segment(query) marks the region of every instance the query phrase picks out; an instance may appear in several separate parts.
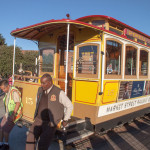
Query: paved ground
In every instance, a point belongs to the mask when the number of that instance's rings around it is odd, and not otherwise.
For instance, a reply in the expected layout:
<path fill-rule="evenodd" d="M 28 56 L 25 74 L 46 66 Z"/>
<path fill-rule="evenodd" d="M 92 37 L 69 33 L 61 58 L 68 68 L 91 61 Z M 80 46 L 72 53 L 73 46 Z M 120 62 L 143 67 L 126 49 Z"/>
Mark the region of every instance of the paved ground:
<path fill-rule="evenodd" d="M 90 150 L 90 148 L 94 150 L 150 150 L 150 120 L 148 119 L 144 120 L 139 120 L 132 123 L 128 125 L 126 125 L 122 127 L 109 132 L 105 135 L 101 136 L 92 136 L 88 139 L 88 143 L 84 142 L 86 143 L 78 146 L 81 148 L 82 147 L 88 147 Z"/>
<path fill-rule="evenodd" d="M 131 123 L 120 128 L 116 128 L 116 129 L 109 132 L 105 135 L 101 136 L 97 135 L 94 135 L 83 141 L 85 142 L 81 143 L 81 142 L 75 145 L 76 147 L 77 148 L 68 147 L 65 149 L 76 150 L 74 149 L 79 150 L 150 150 L 150 119 L 148 118 L 144 119 L 143 121 L 143 119 L 137 120 Z M 27 129 L 26 127 L 20 128 L 16 126 L 15 126 L 12 131 L 10 135 L 9 142 L 10 146 L 10 150 L 24 150 L 25 148 L 26 134 Z M 49 150 L 60 150 L 59 145 L 58 143 L 54 142 L 53 142 L 51 146 L 50 145 Z M 4 112 L 4 106 L 1 99 L 0 100 L 0 118 L 3 116 Z"/>

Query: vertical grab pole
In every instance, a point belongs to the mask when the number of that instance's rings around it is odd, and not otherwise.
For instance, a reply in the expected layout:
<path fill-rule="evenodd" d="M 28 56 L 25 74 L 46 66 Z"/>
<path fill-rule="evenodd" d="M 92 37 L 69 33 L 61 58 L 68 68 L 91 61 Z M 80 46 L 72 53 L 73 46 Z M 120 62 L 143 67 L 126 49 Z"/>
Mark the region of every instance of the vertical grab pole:
<path fill-rule="evenodd" d="M 15 70 L 14 72 L 15 68 L 15 55 L 16 43 L 16 37 L 14 40 L 14 45 L 13 58 L 13 80 L 12 84 L 14 84 L 14 74 Z"/>
<path fill-rule="evenodd" d="M 67 78 L 68 73 L 67 75 L 68 71 L 68 57 L 69 43 L 69 34 L 70 28 L 70 24 L 68 22 L 67 27 L 67 47 L 66 60 L 66 70 L 65 83 L 65 93 L 67 96 L 67 81 L 68 83 Z"/>
<path fill-rule="evenodd" d="M 37 76 L 37 58 L 36 56 L 35 63 L 35 72 Z"/>

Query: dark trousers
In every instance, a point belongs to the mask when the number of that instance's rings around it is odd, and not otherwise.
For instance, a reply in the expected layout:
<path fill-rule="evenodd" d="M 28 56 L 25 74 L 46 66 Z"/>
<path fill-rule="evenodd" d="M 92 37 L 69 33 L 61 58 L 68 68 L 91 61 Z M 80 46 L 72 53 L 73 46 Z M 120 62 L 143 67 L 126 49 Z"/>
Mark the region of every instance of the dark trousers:
<path fill-rule="evenodd" d="M 11 117 L 6 118 L 6 116 L 4 116 L 0 124 L 0 142 L 3 142 L 3 138 L 5 138 L 5 142 L 8 142 L 9 134 L 15 125 Z"/>
<path fill-rule="evenodd" d="M 54 136 L 55 135 L 56 127 L 51 127 L 49 123 L 48 122 L 44 122 L 41 120 L 37 118 L 35 118 L 35 120 L 31 127 L 30 127 L 29 131 L 27 135 L 26 146 L 26 150 L 35 150 L 35 145 L 38 140 L 38 150 L 48 150 L 48 148 L 50 144 L 51 143 Z"/>

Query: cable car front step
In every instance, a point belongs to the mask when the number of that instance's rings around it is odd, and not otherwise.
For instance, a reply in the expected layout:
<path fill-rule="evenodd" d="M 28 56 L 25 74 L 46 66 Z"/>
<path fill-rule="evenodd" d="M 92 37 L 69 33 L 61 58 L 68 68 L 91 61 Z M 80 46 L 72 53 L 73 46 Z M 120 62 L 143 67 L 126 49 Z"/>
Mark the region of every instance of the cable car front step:
<path fill-rule="evenodd" d="M 72 117 L 71 121 L 70 121 L 66 127 L 67 128 L 61 128 L 57 130 L 56 134 L 56 138 L 63 141 L 65 145 L 68 144 L 72 143 L 76 141 L 87 137 L 93 134 L 94 133 L 92 124 L 90 123 L 90 119 L 86 118 L 85 120 L 83 119 L 74 118 Z"/>

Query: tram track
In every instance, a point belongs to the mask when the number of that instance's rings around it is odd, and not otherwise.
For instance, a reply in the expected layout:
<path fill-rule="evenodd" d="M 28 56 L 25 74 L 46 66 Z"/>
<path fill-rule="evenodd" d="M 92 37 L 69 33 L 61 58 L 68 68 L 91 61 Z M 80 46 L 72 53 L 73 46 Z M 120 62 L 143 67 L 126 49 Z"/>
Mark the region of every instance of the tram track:
<path fill-rule="evenodd" d="M 130 132 L 134 132 L 132 130 L 133 126 L 135 130 L 138 130 L 135 132 L 139 133 L 137 132 L 145 133 L 145 131 L 144 130 L 149 127 L 150 127 L 150 114 L 148 114 L 143 116 L 142 117 L 138 117 L 130 121 L 123 124 L 121 124 L 117 126 L 116 127 L 103 132 L 95 133 L 92 135 L 88 137 L 77 141 L 70 144 L 65 147 L 66 150 L 94 150 L 93 146 L 93 144 L 95 148 L 96 147 L 99 145 L 103 146 L 102 147 L 107 147 L 103 145 L 112 141 L 108 141 L 108 137 L 111 135 L 120 134 L 130 134 Z M 137 123 L 138 124 L 144 124 L 145 126 L 141 127 L 137 127 Z M 127 131 L 124 129 L 132 127 L 129 131 L 127 129 Z M 107 150 L 107 148 L 105 149 Z"/>

